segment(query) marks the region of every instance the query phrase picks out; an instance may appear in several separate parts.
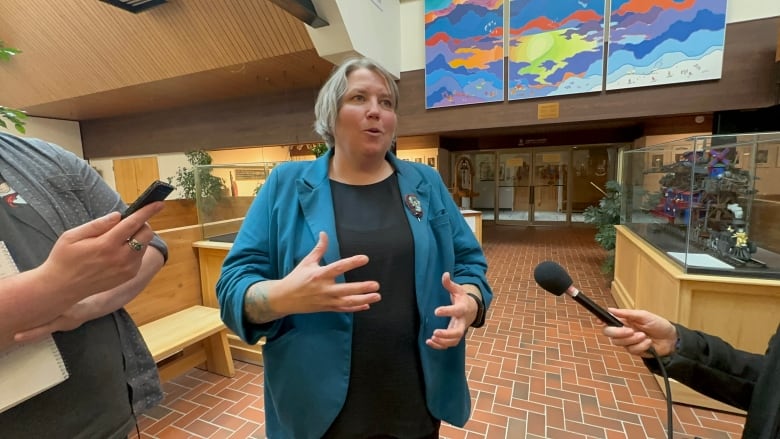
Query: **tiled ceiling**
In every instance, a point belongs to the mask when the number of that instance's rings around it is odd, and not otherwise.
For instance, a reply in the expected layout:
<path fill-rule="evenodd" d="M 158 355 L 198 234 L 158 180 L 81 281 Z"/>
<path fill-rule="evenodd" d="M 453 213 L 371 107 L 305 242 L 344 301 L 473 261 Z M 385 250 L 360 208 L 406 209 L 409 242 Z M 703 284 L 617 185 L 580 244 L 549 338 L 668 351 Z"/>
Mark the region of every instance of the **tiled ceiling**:
<path fill-rule="evenodd" d="M 9 62 L 0 65 L 0 104 L 26 110 L 30 115 L 73 120 L 88 120 L 172 108 L 288 89 L 315 87 L 322 83 L 332 68 L 332 64 L 318 56 L 303 23 L 267 0 L 172 0 L 139 14 L 134 14 L 95 0 L 72 0 L 57 2 L 49 0 L 9 0 L 0 2 L 0 40 L 23 51 Z"/>

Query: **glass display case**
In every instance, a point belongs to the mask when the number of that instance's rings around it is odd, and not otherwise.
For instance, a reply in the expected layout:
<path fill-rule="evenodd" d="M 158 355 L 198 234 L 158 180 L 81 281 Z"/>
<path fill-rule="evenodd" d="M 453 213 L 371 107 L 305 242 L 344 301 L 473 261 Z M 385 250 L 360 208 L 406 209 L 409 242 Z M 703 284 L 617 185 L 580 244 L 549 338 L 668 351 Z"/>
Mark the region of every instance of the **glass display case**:
<path fill-rule="evenodd" d="M 622 185 L 621 202 L 621 223 L 682 267 L 684 273 L 780 279 L 780 228 L 774 223 L 780 216 L 780 132 L 766 133 L 692 137 L 624 152 L 619 181 Z"/>
<path fill-rule="evenodd" d="M 202 239 L 221 242 L 232 242 L 242 223 L 246 213 L 258 192 L 273 168 L 278 163 L 272 162 L 258 163 L 209 165 L 196 165 L 194 174 L 196 193 L 196 203 L 198 222 L 202 228 Z"/>

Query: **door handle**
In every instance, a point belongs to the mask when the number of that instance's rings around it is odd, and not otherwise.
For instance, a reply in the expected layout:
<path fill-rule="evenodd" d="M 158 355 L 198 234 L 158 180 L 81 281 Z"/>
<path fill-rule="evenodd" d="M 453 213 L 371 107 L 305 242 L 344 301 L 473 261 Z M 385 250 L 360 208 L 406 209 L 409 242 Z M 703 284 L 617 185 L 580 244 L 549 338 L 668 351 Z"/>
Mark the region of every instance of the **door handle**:
<path fill-rule="evenodd" d="M 534 186 L 529 186 L 529 204 L 533 205 L 535 202 L 534 196 L 535 194 Z"/>

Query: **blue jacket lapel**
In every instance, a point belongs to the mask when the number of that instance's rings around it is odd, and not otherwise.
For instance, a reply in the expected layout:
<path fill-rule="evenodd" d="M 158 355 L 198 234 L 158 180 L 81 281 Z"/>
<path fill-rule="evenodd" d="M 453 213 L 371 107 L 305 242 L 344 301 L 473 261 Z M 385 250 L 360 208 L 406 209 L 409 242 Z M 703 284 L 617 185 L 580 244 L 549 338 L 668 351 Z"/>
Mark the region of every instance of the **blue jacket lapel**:
<path fill-rule="evenodd" d="M 335 223 L 335 215 L 333 211 L 332 195 L 328 175 L 329 162 L 334 150 L 330 149 L 325 155 L 312 162 L 304 172 L 302 177 L 295 182 L 304 218 L 312 234 L 315 243 L 321 230 L 328 234 L 329 244 L 323 259 L 326 264 L 331 263 L 340 259 L 339 246 Z"/>

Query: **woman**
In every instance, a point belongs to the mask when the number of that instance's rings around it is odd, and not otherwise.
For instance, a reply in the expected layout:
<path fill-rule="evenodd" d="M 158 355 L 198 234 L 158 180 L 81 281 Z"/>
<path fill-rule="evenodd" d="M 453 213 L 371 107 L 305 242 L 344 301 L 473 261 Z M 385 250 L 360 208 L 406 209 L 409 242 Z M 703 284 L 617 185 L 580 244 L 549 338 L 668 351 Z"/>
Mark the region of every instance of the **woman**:
<path fill-rule="evenodd" d="M 349 60 L 337 68 L 321 90 L 315 107 L 316 129 L 329 147 L 329 152 L 313 162 L 291 162 L 276 166 L 249 211 L 224 265 L 216 288 L 225 323 L 249 344 L 267 336 L 264 347 L 266 431 L 270 438 L 437 438 L 441 419 L 460 427 L 469 419 L 470 399 L 465 376 L 465 334 L 469 325 L 480 326 L 493 294 L 485 278 L 486 262 L 480 247 L 436 171 L 428 166 L 400 161 L 389 151 L 396 135 L 398 89 L 389 72 L 373 62 L 363 58 Z"/>

